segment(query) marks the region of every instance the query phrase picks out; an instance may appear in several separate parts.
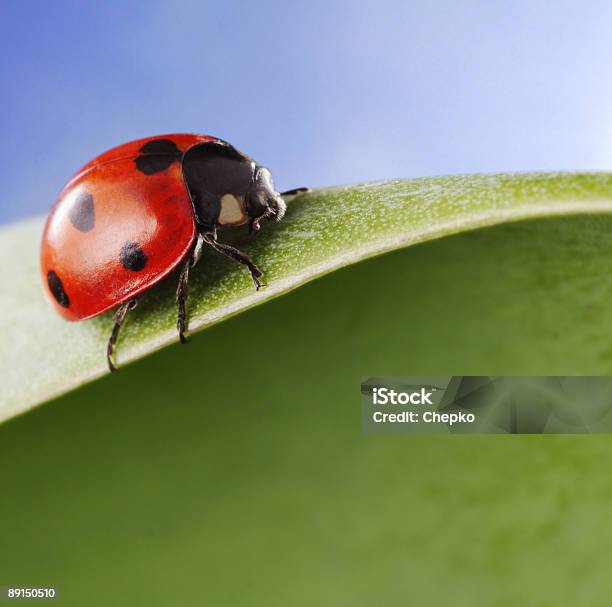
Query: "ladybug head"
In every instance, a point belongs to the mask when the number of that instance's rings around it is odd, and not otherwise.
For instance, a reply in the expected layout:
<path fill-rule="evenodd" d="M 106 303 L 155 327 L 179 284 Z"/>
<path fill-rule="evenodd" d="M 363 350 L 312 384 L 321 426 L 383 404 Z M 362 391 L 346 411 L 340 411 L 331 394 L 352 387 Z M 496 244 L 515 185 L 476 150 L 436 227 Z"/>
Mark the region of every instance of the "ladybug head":
<path fill-rule="evenodd" d="M 258 220 L 263 219 L 273 219 L 277 222 L 281 221 L 285 214 L 286 208 L 286 204 L 279 193 L 276 191 L 271 173 L 267 168 L 260 166 L 256 166 L 255 168 L 253 181 L 245 196 L 248 214 L 252 220 L 254 229 L 258 229 Z"/>

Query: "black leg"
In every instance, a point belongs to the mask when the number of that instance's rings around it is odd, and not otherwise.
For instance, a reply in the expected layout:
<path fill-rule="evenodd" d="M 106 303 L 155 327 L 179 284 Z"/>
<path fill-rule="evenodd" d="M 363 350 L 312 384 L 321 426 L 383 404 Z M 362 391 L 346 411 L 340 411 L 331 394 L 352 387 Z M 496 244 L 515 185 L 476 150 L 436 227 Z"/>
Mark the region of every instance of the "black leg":
<path fill-rule="evenodd" d="M 251 273 L 251 277 L 258 291 L 262 285 L 259 279 L 263 274 L 247 255 L 230 245 L 217 242 L 213 233 L 207 233 L 203 235 L 204 243 L 212 247 L 214 250 L 227 256 L 242 264 L 247 266 Z"/>
<path fill-rule="evenodd" d="M 180 343 L 186 343 L 187 339 L 185 333 L 187 329 L 186 314 L 186 303 L 188 295 L 188 286 L 189 270 L 191 263 L 191 257 L 184 264 L 180 273 L 176 294 L 176 300 L 178 304 L 178 309 L 177 328 L 179 335 Z"/>
<path fill-rule="evenodd" d="M 265 219 L 269 218 L 274 213 L 269 207 L 263 214 L 258 217 L 251 218 L 249 222 L 248 235 L 252 235 L 260 230 L 260 222 Z"/>
<path fill-rule="evenodd" d="M 117 368 L 113 362 L 114 354 L 114 349 L 119 333 L 121 327 L 128 311 L 132 309 L 136 306 L 136 300 L 131 300 L 124 303 L 117 308 L 114 318 L 114 325 L 107 346 L 107 360 L 108 366 L 111 372 L 117 370 Z"/>
<path fill-rule="evenodd" d="M 185 262 L 180 273 L 176 294 L 176 300 L 178 304 L 178 308 L 177 329 L 179 334 L 180 343 L 187 343 L 186 332 L 188 327 L 187 325 L 186 306 L 188 295 L 188 289 L 189 271 L 191 267 L 194 267 L 201 257 L 203 237 L 198 234 L 198 238 L 188 258 Z"/>

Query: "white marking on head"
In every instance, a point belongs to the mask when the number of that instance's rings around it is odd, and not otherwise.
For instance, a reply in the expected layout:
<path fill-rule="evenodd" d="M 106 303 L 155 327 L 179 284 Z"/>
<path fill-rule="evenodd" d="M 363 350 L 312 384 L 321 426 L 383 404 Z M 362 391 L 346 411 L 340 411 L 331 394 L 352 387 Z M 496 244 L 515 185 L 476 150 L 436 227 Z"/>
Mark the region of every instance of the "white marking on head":
<path fill-rule="evenodd" d="M 218 221 L 219 225 L 241 225 L 247 221 L 247 215 L 245 202 L 243 197 L 237 197 L 231 194 L 226 194 L 221 198 L 220 211 Z"/>

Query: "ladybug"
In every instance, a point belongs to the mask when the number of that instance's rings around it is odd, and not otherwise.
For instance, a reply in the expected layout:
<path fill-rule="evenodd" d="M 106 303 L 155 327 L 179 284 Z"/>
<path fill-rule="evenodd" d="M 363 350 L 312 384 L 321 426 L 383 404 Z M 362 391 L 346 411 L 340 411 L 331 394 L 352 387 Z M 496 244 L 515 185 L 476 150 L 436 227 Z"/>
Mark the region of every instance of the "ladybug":
<path fill-rule="evenodd" d="M 249 233 L 257 232 L 263 219 L 282 221 L 287 206 L 282 196 L 293 196 L 308 189 L 300 188 L 279 194 L 275 189 L 270 171 L 225 141 L 211 136 L 191 134 L 171 134 L 140 139 L 116 147 L 102 154 L 87 164 L 65 185 L 46 222 L 41 244 L 41 276 L 47 296 L 61 316 L 70 321 L 89 319 L 116 307 L 114 325 L 108 341 L 106 354 L 109 370 L 115 370 L 114 347 L 127 312 L 136 305 L 138 295 L 155 285 L 181 264 L 176 295 L 178 306 L 177 329 L 181 343 L 186 342 L 187 320 L 186 311 L 189 271 L 198 261 L 205 245 L 247 266 L 257 290 L 261 287 L 262 272 L 244 252 L 217 240 L 217 228 L 248 225 Z"/>

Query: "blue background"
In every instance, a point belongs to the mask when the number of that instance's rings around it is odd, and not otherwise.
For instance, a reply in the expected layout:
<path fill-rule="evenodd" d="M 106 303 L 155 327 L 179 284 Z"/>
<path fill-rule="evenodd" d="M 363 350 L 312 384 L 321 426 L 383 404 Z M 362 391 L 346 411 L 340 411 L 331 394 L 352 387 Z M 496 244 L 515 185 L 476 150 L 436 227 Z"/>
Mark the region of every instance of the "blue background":
<path fill-rule="evenodd" d="M 384 178 L 471 172 L 546 169 L 610 169 L 612 162 L 612 3 L 600 2 L 319 2 L 218 2 L 150 0 L 141 2 L 2 1 L 0 7 L 1 171 L 0 223 L 47 212 L 61 186 L 75 170 L 96 154 L 121 142 L 152 134 L 183 131 L 209 133 L 225 138 L 272 169 L 280 189 L 303 185 L 319 186 Z"/>

